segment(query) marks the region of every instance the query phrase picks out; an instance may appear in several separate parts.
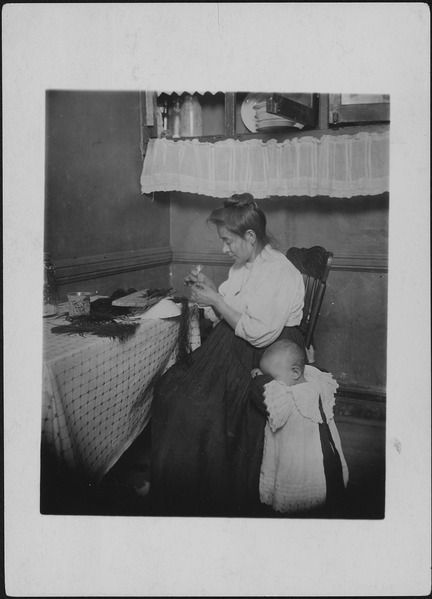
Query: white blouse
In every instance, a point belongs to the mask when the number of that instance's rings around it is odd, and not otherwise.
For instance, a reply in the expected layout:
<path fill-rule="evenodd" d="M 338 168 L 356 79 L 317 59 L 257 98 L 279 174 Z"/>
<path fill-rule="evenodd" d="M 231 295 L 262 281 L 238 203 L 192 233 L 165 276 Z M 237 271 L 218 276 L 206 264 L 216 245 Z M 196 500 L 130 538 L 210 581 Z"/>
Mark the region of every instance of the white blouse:
<path fill-rule="evenodd" d="M 235 334 L 249 342 L 256 347 L 266 347 L 277 339 L 285 326 L 295 326 L 301 323 L 305 289 L 302 275 L 284 255 L 267 244 L 253 262 L 239 265 L 234 264 L 230 269 L 228 279 L 221 284 L 218 291 L 226 303 L 237 311 L 241 313 L 241 317 L 235 329 Z M 207 308 L 205 312 L 207 317 L 214 321 L 218 320 L 212 309 Z"/>

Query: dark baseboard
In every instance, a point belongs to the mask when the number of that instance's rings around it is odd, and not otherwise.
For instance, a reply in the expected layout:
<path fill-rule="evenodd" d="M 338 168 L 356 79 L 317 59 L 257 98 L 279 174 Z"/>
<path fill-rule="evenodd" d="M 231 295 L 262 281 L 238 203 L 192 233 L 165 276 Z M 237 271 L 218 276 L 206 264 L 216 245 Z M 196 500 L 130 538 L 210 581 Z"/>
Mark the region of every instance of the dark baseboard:
<path fill-rule="evenodd" d="M 339 388 L 336 395 L 335 416 L 346 416 L 358 418 L 367 419 L 385 422 L 386 416 L 386 399 L 385 395 L 370 392 Z"/>

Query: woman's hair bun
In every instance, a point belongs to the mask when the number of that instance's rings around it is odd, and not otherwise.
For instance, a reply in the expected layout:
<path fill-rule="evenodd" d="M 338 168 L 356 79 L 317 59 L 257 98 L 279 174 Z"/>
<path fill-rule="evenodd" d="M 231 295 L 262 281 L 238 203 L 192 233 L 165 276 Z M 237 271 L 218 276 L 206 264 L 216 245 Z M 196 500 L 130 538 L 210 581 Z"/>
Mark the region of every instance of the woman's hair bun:
<path fill-rule="evenodd" d="M 230 198 L 224 201 L 224 208 L 244 207 L 248 207 L 256 210 L 258 206 L 254 200 L 252 195 L 248 193 L 241 194 L 235 194 Z"/>

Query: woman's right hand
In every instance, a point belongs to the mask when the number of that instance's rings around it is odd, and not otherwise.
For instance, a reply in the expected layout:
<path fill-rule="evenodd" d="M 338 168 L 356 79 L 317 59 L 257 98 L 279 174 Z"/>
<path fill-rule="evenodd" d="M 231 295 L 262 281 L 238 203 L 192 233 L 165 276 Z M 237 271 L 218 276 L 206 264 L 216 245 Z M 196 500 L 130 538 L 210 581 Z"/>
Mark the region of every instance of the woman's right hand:
<path fill-rule="evenodd" d="M 185 277 L 184 281 L 185 285 L 191 285 L 200 282 L 204 283 L 212 289 L 217 292 L 217 288 L 213 281 L 208 277 L 201 272 L 199 272 L 197 268 L 192 268 L 189 274 Z"/>

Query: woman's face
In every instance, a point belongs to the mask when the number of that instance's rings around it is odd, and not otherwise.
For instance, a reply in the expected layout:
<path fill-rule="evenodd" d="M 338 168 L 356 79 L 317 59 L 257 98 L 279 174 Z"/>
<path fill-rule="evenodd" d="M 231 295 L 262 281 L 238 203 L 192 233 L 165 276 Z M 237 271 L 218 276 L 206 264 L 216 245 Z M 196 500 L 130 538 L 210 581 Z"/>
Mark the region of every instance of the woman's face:
<path fill-rule="evenodd" d="M 218 226 L 218 232 L 219 236 L 223 242 L 223 252 L 234 258 L 236 263 L 244 263 L 253 261 L 255 257 L 255 246 L 253 242 L 253 238 L 247 232 L 244 238 L 231 232 L 224 226 Z"/>

